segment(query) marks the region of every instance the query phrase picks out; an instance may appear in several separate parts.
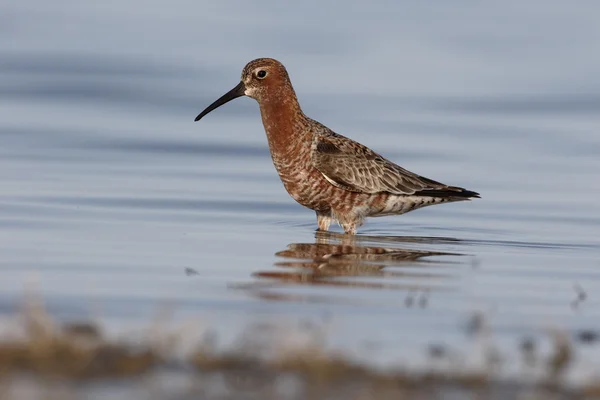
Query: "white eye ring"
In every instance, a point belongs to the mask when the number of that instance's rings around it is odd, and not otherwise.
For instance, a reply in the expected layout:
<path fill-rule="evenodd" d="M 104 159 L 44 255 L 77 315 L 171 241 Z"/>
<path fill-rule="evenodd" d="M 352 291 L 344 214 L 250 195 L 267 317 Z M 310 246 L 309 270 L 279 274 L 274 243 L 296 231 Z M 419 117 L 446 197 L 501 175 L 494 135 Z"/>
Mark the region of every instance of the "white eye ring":
<path fill-rule="evenodd" d="M 257 71 L 255 75 L 258 79 L 264 79 L 268 74 L 266 70 L 262 69 L 261 69 Z"/>

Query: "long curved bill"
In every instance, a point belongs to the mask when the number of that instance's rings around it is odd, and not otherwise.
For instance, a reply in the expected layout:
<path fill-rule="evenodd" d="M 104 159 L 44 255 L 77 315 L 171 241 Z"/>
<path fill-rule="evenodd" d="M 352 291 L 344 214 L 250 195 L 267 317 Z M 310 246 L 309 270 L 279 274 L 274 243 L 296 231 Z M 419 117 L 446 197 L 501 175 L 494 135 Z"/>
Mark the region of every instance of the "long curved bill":
<path fill-rule="evenodd" d="M 195 118 L 195 121 L 198 121 L 206 115 L 215 109 L 221 106 L 234 99 L 245 95 L 245 90 L 246 88 L 242 80 L 238 85 L 228 92 L 222 96 L 210 105 Z"/>

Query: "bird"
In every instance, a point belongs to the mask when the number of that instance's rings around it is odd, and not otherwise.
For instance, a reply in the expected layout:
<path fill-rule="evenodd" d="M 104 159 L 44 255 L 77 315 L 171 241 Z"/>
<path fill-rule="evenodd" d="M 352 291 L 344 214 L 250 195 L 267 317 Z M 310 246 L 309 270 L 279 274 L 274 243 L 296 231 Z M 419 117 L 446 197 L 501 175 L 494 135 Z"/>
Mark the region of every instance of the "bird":
<path fill-rule="evenodd" d="M 316 212 L 318 231 L 328 231 L 332 221 L 336 221 L 348 235 L 354 235 L 367 217 L 373 217 L 403 214 L 426 206 L 480 198 L 479 193 L 455 186 L 450 186 L 408 171 L 367 147 L 330 129 L 305 115 L 301 108 L 287 70 L 281 62 L 271 58 L 259 58 L 249 62 L 243 69 L 239 84 L 204 109 L 194 120 L 198 121 L 210 112 L 236 98 L 246 96 L 255 99 L 258 103 L 273 163 L 288 194 L 301 205 Z"/>

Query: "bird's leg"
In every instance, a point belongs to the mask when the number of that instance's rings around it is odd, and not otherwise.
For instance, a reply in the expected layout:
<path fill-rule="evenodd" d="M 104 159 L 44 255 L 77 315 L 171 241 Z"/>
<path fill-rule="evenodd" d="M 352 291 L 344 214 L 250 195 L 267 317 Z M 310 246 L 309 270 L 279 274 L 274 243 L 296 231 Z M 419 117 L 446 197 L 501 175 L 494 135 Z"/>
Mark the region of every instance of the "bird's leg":
<path fill-rule="evenodd" d="M 333 210 L 332 214 L 335 219 L 344 230 L 345 234 L 350 235 L 356 235 L 358 227 L 362 225 L 365 217 L 360 209 L 344 210 L 343 209 L 338 211 Z"/>
<path fill-rule="evenodd" d="M 357 231 L 357 224 L 355 223 L 343 223 L 342 225 L 343 231 L 344 229 L 345 234 L 352 235 L 356 235 Z"/>
<path fill-rule="evenodd" d="M 318 227 L 319 232 L 320 231 L 328 231 L 329 227 L 331 223 L 331 213 L 329 212 L 324 212 L 316 211 Z"/>

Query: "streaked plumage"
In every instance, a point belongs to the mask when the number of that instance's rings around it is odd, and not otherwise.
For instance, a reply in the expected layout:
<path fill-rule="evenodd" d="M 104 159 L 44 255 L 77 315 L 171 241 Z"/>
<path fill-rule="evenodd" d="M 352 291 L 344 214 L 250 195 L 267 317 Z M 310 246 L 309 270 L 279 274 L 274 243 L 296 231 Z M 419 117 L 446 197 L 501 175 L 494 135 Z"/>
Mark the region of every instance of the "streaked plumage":
<path fill-rule="evenodd" d="M 401 214 L 430 205 L 464 200 L 479 197 L 478 193 L 458 187 L 446 185 L 410 172 L 388 160 L 361 144 L 334 132 L 322 124 L 307 117 L 301 110 L 287 72 L 282 64 L 273 59 L 263 58 L 249 62 L 244 69 L 240 84 L 205 109 L 196 119 L 197 120 L 221 105 L 237 97 L 245 95 L 256 99 L 259 104 L 273 162 L 288 193 L 300 204 L 316 211 L 319 230 L 328 230 L 332 218 L 340 223 L 346 233 L 354 234 L 366 217 Z"/>

